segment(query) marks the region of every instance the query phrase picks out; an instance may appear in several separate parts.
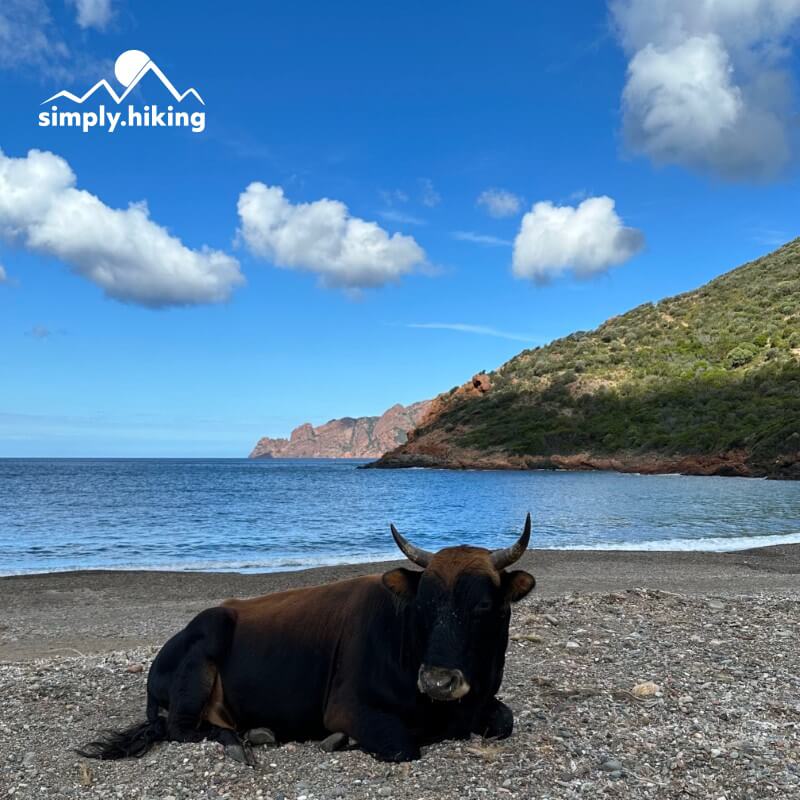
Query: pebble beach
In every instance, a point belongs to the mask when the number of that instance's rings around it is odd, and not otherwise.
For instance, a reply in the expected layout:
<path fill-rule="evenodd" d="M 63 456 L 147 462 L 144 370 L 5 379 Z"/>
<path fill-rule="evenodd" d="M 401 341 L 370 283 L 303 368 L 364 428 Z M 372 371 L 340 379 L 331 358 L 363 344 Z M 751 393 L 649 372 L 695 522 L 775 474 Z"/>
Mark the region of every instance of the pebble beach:
<path fill-rule="evenodd" d="M 357 750 L 327 753 L 315 742 L 256 748 L 257 766 L 253 769 L 226 759 L 217 743 L 159 745 L 139 761 L 95 762 L 77 756 L 73 750 L 101 728 L 126 726 L 143 718 L 147 669 L 161 642 L 202 609 L 227 596 L 245 596 L 387 569 L 388 564 L 343 566 L 265 575 L 137 572 L 64 573 L 0 578 L 0 697 L 0 798 L 76 798 L 333 800 L 337 798 L 743 798 L 800 798 L 800 678 L 797 643 L 800 614 L 800 545 L 730 553 L 532 552 L 521 563 L 537 575 L 538 588 L 514 610 L 502 698 L 515 712 L 515 732 L 509 740 L 446 742 L 426 748 L 420 761 L 396 766 L 379 762 Z"/>

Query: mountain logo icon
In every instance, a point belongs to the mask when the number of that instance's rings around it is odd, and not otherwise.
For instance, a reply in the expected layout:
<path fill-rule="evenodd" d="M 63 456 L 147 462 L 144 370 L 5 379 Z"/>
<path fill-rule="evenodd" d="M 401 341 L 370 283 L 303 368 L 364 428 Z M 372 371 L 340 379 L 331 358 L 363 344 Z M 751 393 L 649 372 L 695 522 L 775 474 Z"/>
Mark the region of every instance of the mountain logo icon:
<path fill-rule="evenodd" d="M 60 98 L 64 98 L 81 105 L 101 89 L 105 89 L 107 93 L 119 106 L 148 73 L 154 73 L 178 104 L 191 95 L 204 106 L 204 101 L 195 88 L 189 88 L 181 94 L 154 61 L 145 52 L 138 50 L 127 50 L 120 55 L 115 62 L 114 71 L 117 81 L 126 89 L 119 95 L 105 79 L 100 80 L 81 96 L 76 95 L 66 90 L 62 90 L 46 100 L 42 104 L 48 103 Z"/>

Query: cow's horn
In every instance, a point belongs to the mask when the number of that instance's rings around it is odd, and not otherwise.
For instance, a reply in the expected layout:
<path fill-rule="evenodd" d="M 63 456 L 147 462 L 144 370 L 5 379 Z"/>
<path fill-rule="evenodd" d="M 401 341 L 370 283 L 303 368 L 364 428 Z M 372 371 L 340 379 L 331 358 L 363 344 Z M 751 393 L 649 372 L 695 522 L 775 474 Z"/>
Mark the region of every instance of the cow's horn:
<path fill-rule="evenodd" d="M 518 541 L 512 546 L 507 548 L 496 550 L 491 553 L 492 562 L 496 569 L 500 570 L 516 562 L 524 553 L 528 545 L 531 532 L 531 517 L 529 512 L 526 518 L 524 529 L 522 534 Z"/>
<path fill-rule="evenodd" d="M 410 561 L 424 568 L 428 566 L 434 554 L 430 552 L 417 547 L 408 542 L 397 530 L 393 523 L 389 525 L 394 539 L 398 547 Z"/>

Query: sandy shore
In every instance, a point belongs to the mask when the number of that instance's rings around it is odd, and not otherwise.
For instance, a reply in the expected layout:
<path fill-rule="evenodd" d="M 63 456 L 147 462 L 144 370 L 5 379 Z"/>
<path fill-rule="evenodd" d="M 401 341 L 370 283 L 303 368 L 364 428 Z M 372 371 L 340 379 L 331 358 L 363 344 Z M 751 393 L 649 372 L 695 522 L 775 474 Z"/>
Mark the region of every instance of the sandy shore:
<path fill-rule="evenodd" d="M 800 797 L 800 681 L 797 658 L 800 623 L 800 545 L 722 554 L 540 551 L 527 554 L 522 565 L 536 573 L 539 588 L 515 609 L 502 698 L 515 710 L 516 733 L 505 742 L 448 742 L 425 749 L 422 760 L 406 765 L 384 765 L 356 750 L 329 755 L 312 743 L 257 749 L 258 766 L 253 770 L 225 759 L 216 743 L 160 745 L 138 762 L 87 762 L 71 750 L 101 728 L 123 726 L 142 719 L 147 668 L 159 645 L 198 611 L 230 595 L 249 595 L 386 569 L 388 565 L 356 565 L 265 575 L 135 572 L 87 572 L 0 578 L 0 798 L 138 799 L 331 800 L 338 798 L 584 798 L 588 797 L 748 799 Z"/>

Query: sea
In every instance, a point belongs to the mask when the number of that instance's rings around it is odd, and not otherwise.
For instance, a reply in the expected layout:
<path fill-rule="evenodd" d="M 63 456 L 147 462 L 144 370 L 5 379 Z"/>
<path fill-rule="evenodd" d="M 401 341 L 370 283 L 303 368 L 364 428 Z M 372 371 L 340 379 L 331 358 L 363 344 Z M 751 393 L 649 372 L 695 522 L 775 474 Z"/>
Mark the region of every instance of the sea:
<path fill-rule="evenodd" d="M 465 543 L 489 547 L 508 546 L 520 534 L 527 511 L 533 518 L 532 547 L 559 549 L 720 551 L 800 542 L 800 483 L 724 477 L 653 476 L 597 472 L 396 470 L 365 470 L 354 460 L 148 459 L 0 459 L 0 575 L 87 569 L 142 569 L 264 572 L 352 562 L 399 558 L 388 529 L 391 521 L 413 542 L 427 549 Z"/>

